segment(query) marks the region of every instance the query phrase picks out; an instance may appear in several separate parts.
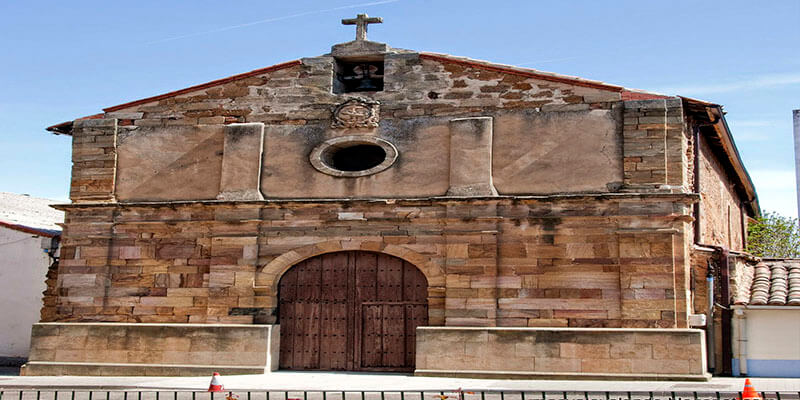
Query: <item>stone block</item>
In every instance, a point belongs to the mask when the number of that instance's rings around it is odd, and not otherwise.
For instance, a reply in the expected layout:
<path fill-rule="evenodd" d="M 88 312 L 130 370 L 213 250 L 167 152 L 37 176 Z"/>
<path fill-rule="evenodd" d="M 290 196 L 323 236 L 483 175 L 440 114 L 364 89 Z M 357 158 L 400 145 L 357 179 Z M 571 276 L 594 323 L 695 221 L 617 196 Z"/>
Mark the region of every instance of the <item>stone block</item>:
<path fill-rule="evenodd" d="M 98 119 L 80 119 L 73 121 L 73 130 L 92 128 L 115 128 L 117 125 L 117 120 L 113 118 L 102 118 Z"/>
<path fill-rule="evenodd" d="M 53 368 L 45 368 L 43 364 L 59 366 L 59 373 L 70 375 L 88 374 L 99 375 L 124 375 L 145 373 L 137 364 L 148 364 L 148 368 L 155 368 L 161 374 L 176 376 L 188 376 L 199 374 L 199 370 L 190 366 L 206 364 L 212 370 L 222 370 L 223 365 L 237 365 L 249 367 L 239 369 L 248 373 L 260 373 L 277 368 L 277 353 L 279 338 L 277 325 L 217 325 L 83 323 L 43 323 L 35 325 L 36 331 L 52 333 L 53 327 L 70 336 L 60 336 L 58 346 L 54 351 L 44 347 L 52 347 L 52 340 L 44 340 L 50 336 L 32 337 L 33 348 L 25 374 L 32 375 L 52 373 Z M 66 346 L 66 340 L 71 340 L 72 345 Z M 73 364 L 76 362 L 89 363 L 84 365 Z M 105 370 L 97 369 L 103 365 L 107 366 Z"/>
<path fill-rule="evenodd" d="M 496 328 L 419 327 L 418 331 L 417 360 L 424 359 L 422 367 L 418 364 L 418 373 L 437 375 L 446 373 L 462 376 L 470 376 L 465 372 L 455 372 L 480 370 L 486 373 L 508 371 L 557 375 L 561 373 L 578 373 L 617 379 L 669 379 L 676 376 L 703 380 L 707 378 L 703 370 L 704 349 L 700 342 L 683 348 L 673 342 L 684 342 L 683 337 L 702 336 L 702 332 L 695 330 L 672 330 L 668 331 L 640 329 L 530 328 Z M 659 354 L 673 347 L 683 359 L 653 360 L 653 344 L 636 342 L 640 334 L 648 340 L 659 337 L 665 348 L 659 350 Z M 432 364 L 430 360 L 449 356 L 447 363 Z M 643 364 L 650 365 L 646 370 L 641 369 Z M 470 341 L 480 335 L 480 340 Z"/>
<path fill-rule="evenodd" d="M 610 348 L 610 357 L 613 359 L 652 359 L 653 355 L 652 346 L 648 344 L 624 343 L 611 343 Z"/>
<path fill-rule="evenodd" d="M 244 124 L 230 124 L 225 126 L 220 189 L 217 199 L 224 200 L 263 200 L 260 187 L 260 180 L 262 168 L 262 157 L 264 145 L 264 123 L 246 123 Z"/>
<path fill-rule="evenodd" d="M 491 117 L 477 117 L 450 120 L 450 187 L 447 193 L 452 196 L 474 196 L 478 195 L 487 196 L 498 195 L 492 181 L 492 127 L 493 121 Z"/>
<path fill-rule="evenodd" d="M 581 359 L 581 372 L 586 373 L 612 373 L 621 374 L 632 373 L 632 364 L 631 360 L 625 359 Z"/>
<path fill-rule="evenodd" d="M 581 372 L 581 360 L 577 359 L 555 358 L 537 357 L 534 362 L 534 372 L 541 372 L 552 373 L 559 372 Z"/>
<path fill-rule="evenodd" d="M 67 288 L 88 287 L 94 287 L 97 283 L 97 274 L 63 274 L 65 275 L 60 275 L 61 287 Z"/>
<path fill-rule="evenodd" d="M 610 344 L 588 344 L 566 343 L 561 343 L 560 348 L 560 357 L 565 358 L 592 359 L 608 359 L 609 357 Z"/>
<path fill-rule="evenodd" d="M 143 112 L 108 112 L 104 114 L 106 119 L 134 119 L 134 120 L 143 118 L 144 114 Z"/>

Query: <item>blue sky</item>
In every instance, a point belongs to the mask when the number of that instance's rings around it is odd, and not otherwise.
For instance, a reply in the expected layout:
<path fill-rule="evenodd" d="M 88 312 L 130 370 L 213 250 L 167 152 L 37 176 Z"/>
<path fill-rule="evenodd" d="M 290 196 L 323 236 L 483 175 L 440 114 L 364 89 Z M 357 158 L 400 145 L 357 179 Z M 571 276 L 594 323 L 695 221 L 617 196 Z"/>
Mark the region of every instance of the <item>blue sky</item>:
<path fill-rule="evenodd" d="M 355 28 L 340 25 L 339 20 L 363 12 L 384 18 L 384 24 L 370 26 L 369 38 L 401 48 L 447 53 L 599 80 L 628 87 L 694 97 L 723 104 L 740 152 L 758 190 L 762 208 L 796 217 L 791 109 L 800 108 L 800 1 L 534 1 L 411 0 L 241 1 L 40 1 L 0 1 L 0 169 L 0 190 L 64 200 L 68 197 L 70 165 L 70 138 L 44 132 L 46 126 L 99 112 L 101 108 L 181 88 L 289 60 L 326 53 L 332 44 L 352 40 Z"/>

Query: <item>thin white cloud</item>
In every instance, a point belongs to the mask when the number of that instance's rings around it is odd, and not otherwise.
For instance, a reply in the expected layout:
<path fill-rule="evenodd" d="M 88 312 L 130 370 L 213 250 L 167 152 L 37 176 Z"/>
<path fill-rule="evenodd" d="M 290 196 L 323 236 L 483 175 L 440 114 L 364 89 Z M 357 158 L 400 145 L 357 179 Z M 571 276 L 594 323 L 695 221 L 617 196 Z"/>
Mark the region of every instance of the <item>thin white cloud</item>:
<path fill-rule="evenodd" d="M 795 171 L 788 169 L 757 169 L 749 171 L 749 172 L 757 188 L 762 189 L 785 190 L 794 191 L 795 183 Z"/>
<path fill-rule="evenodd" d="M 780 140 L 784 140 L 791 131 L 791 118 L 787 115 L 778 116 L 766 115 L 760 115 L 760 116 L 748 119 L 737 119 L 733 118 L 728 120 L 728 123 L 736 140 L 759 142 L 761 141 Z"/>
<path fill-rule="evenodd" d="M 340 10 L 372 6 L 397 2 L 402 0 L 383 0 L 379 1 L 349 5 L 326 9 L 305 12 L 278 17 L 260 20 L 242 24 L 218 28 L 213 30 L 191 33 L 148 42 L 145 44 L 153 44 L 160 43 L 198 36 L 226 31 L 255 25 L 291 19 L 314 14 L 318 14 Z"/>
<path fill-rule="evenodd" d="M 782 121 L 772 120 L 757 120 L 730 120 L 728 121 L 736 141 L 749 142 L 761 142 L 775 139 L 774 135 L 782 130 Z"/>
<path fill-rule="evenodd" d="M 657 92 L 689 95 L 694 94 L 710 94 L 721 93 L 745 90 L 755 90 L 788 85 L 795 85 L 800 84 L 800 73 L 793 72 L 791 73 L 769 74 L 750 77 L 735 81 L 720 83 L 667 87 L 656 89 Z"/>
<path fill-rule="evenodd" d="M 748 171 L 756 187 L 762 211 L 773 211 L 785 216 L 793 217 L 797 217 L 797 209 L 795 185 L 795 172 L 790 169 L 786 170 L 782 169 L 757 169 Z"/>

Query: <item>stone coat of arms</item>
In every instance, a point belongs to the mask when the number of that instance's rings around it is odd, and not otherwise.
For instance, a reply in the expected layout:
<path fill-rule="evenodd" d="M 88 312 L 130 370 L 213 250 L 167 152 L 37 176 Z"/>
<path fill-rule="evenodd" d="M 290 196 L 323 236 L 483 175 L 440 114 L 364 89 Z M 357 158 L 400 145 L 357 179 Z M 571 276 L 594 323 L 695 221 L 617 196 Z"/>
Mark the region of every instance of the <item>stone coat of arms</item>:
<path fill-rule="evenodd" d="M 371 99 L 360 97 L 353 97 L 333 108 L 333 119 L 331 123 L 331 128 L 373 128 L 378 127 L 379 117 L 379 102 Z"/>

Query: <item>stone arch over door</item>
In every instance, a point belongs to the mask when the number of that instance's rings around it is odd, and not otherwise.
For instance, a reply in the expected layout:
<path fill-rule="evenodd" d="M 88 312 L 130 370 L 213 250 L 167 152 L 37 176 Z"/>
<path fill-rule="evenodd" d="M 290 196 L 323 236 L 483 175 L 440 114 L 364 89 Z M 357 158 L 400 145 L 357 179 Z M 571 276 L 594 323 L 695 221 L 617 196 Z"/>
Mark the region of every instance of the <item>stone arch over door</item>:
<path fill-rule="evenodd" d="M 303 260 L 286 271 L 278 283 L 278 320 L 281 327 L 280 354 L 279 364 L 283 370 L 413 371 L 415 363 L 416 327 L 428 325 L 427 279 L 417 267 L 405 260 L 382 253 L 350 250 L 323 254 Z"/>
<path fill-rule="evenodd" d="M 273 259 L 261 268 L 259 274 L 267 277 L 268 281 L 263 282 L 266 286 L 256 285 L 256 289 L 266 294 L 276 295 L 280 278 L 287 270 L 305 259 L 327 253 L 357 250 L 382 253 L 400 258 L 416 266 L 425 276 L 428 282 L 429 289 L 439 290 L 443 291 L 445 287 L 445 274 L 442 266 L 434 263 L 431 257 L 424 255 L 400 245 L 388 244 L 379 241 L 337 240 L 332 240 L 299 247 L 278 256 Z M 429 298 L 434 297 L 444 297 L 442 292 L 441 296 L 429 294 Z"/>

